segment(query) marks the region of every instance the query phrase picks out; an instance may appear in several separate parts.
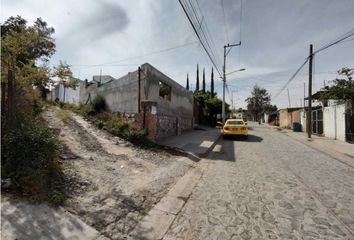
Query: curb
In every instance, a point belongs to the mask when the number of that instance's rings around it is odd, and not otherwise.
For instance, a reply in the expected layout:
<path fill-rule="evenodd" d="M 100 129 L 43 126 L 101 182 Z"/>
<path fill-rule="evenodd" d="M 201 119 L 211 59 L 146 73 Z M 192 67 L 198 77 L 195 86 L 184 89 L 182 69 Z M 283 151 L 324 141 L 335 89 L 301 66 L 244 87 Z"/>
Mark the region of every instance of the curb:
<path fill-rule="evenodd" d="M 188 200 L 199 180 L 202 176 L 202 170 L 194 168 L 189 171 L 179 180 L 176 183 L 164 197 L 142 218 L 138 224 L 129 235 L 128 238 L 130 240 L 161 240 L 165 235 L 184 206 Z"/>
<path fill-rule="evenodd" d="M 290 138 L 307 146 L 328 156 L 340 162 L 345 165 L 353 168 L 354 166 L 354 165 L 345 161 L 345 158 L 349 158 L 347 157 L 354 159 L 354 156 L 350 154 L 346 153 L 340 152 L 334 149 L 332 150 L 325 150 L 311 143 L 312 141 L 313 140 L 309 141 L 309 140 L 306 141 L 303 139 L 290 135 L 286 132 L 278 131 L 278 133 L 281 133 Z M 277 130 L 276 128 L 273 128 L 269 126 L 268 128 L 270 129 Z"/>
<path fill-rule="evenodd" d="M 217 143 L 220 139 L 222 135 L 221 132 L 218 137 L 214 140 L 214 142 L 203 154 L 199 154 L 200 159 L 201 158 L 205 158 L 212 150 L 216 145 Z"/>
<path fill-rule="evenodd" d="M 199 162 L 201 159 L 206 157 L 212 150 L 216 145 L 217 143 L 220 139 L 222 135 L 221 132 L 215 140 L 214 140 L 212 145 L 203 153 L 197 154 L 190 151 L 186 151 L 180 148 L 176 147 L 163 146 L 166 148 L 168 148 L 178 152 L 184 155 L 188 158 L 195 162 Z"/>

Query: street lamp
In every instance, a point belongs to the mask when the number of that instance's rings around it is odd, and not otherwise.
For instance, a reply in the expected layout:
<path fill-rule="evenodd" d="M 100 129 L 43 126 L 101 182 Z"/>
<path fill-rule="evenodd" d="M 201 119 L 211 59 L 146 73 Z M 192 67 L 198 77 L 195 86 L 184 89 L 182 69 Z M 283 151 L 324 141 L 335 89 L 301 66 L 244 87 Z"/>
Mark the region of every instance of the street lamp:
<path fill-rule="evenodd" d="M 228 75 L 238 72 L 247 70 L 244 68 L 242 68 L 228 73 L 225 75 Z"/>

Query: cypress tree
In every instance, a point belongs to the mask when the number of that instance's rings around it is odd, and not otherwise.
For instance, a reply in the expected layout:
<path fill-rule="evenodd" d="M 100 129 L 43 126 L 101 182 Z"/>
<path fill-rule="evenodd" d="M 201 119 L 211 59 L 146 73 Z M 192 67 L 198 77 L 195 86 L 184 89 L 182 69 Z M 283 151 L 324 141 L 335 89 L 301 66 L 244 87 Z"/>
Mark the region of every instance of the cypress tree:
<path fill-rule="evenodd" d="M 203 93 L 205 93 L 206 89 L 205 82 L 205 68 L 203 68 L 203 74 L 202 89 Z"/>
<path fill-rule="evenodd" d="M 197 68 L 196 83 L 196 87 L 195 91 L 199 91 L 199 66 L 197 63 Z"/>
<path fill-rule="evenodd" d="M 188 72 L 187 74 L 186 87 L 187 90 L 189 90 L 189 81 Z"/>
<path fill-rule="evenodd" d="M 214 94 L 214 79 L 213 68 L 212 66 L 211 77 L 211 97 L 212 97 L 216 96 Z"/>

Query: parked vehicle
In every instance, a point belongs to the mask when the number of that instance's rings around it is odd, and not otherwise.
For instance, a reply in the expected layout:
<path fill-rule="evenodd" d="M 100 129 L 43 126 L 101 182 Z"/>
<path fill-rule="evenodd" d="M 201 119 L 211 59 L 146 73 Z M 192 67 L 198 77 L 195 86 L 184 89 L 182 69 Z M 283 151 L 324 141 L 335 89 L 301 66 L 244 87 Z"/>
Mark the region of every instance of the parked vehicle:
<path fill-rule="evenodd" d="M 248 133 L 247 124 L 242 120 L 244 119 L 228 119 L 225 123 L 225 124 L 223 128 L 223 136 L 224 138 L 228 136 L 241 136 L 245 138 L 246 139 L 248 139 Z"/>

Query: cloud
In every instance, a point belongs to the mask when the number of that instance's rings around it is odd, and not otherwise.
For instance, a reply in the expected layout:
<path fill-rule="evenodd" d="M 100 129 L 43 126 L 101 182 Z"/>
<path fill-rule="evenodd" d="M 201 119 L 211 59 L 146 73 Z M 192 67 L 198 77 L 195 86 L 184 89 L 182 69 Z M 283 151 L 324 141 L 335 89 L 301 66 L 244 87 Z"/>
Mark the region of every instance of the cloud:
<path fill-rule="evenodd" d="M 64 0 L 60 1 L 42 0 L 26 0 L 16 1 L 4 0 L 2 4 L 2 19 L 19 14 L 31 23 L 39 16 L 56 30 L 55 36 L 58 50 L 52 59 L 52 64 L 57 64 L 61 58 L 70 64 L 85 65 L 105 63 L 142 55 L 198 40 L 178 1 L 154 0 L 141 0 L 127 1 L 105 0 L 101 1 L 89 0 Z M 280 89 L 305 59 L 308 53 L 309 44 L 313 42 L 315 50 L 335 39 L 354 27 L 354 0 L 341 0 L 340 4 L 332 0 L 311 1 L 303 0 L 243 1 L 242 33 L 240 33 L 240 0 L 223 0 L 230 44 L 242 41 L 242 46 L 233 48 L 227 58 L 227 72 L 246 67 L 246 71 L 228 76 L 229 83 L 236 86 L 237 107 L 245 106 L 244 102 L 254 84 L 264 87 L 273 95 Z M 206 68 L 207 84 L 209 86 L 211 63 L 200 44 L 195 44 L 164 53 L 123 62 L 124 66 L 106 66 L 81 68 L 72 68 L 77 77 L 91 79 L 93 74 L 99 74 L 101 67 L 103 73 L 118 77 L 125 75 L 129 71 L 134 71 L 141 63 L 148 62 L 184 86 L 188 71 L 191 84 L 195 85 L 196 65 Z M 224 16 L 220 0 L 199 0 L 197 5 L 196 1 L 192 1 L 197 11 L 203 15 L 203 22 L 207 24 L 214 52 L 217 59 L 218 68 L 222 70 L 223 47 L 228 41 L 225 33 Z M 330 48 L 315 57 L 314 73 L 335 71 L 344 66 L 354 66 L 353 51 L 354 40 Z M 299 102 L 299 98 L 303 96 L 303 83 L 307 81 L 307 65 L 300 74 L 289 86 L 292 102 Z M 329 80 L 333 76 L 314 75 L 314 92 L 323 86 L 323 80 Z M 287 92 L 285 91 L 273 102 L 281 106 L 287 106 Z M 221 82 L 214 67 L 216 86 L 220 97 L 222 91 Z"/>
<path fill-rule="evenodd" d="M 102 38 L 108 37 L 111 35 L 122 31 L 128 27 L 130 21 L 129 20 L 126 11 L 120 6 L 114 3 L 106 2 L 101 2 L 97 4 L 91 12 L 85 16 L 81 17 L 80 22 L 73 30 L 69 35 L 83 35 L 91 40 L 99 40 Z"/>

